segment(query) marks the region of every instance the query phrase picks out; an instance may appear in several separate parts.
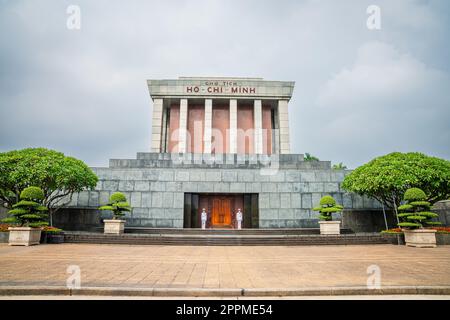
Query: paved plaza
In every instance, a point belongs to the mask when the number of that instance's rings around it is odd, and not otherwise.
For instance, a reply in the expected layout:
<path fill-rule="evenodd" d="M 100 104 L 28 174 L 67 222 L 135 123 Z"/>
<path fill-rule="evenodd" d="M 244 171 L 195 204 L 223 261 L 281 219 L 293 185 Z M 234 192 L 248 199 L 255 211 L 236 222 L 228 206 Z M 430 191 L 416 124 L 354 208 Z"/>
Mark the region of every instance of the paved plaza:
<path fill-rule="evenodd" d="M 30 247 L 12 247 L 5 244 L 0 244 L 0 287 L 11 286 L 65 286 L 68 277 L 67 268 L 72 265 L 80 266 L 81 274 L 81 287 L 171 288 L 235 288 L 298 288 L 366 286 L 368 277 L 368 266 L 377 265 L 381 271 L 381 286 L 450 286 L 450 246 L 441 246 L 431 249 L 410 248 L 405 246 L 385 245 L 261 247 L 172 246 L 114 245 L 82 244 L 41 245 Z"/>

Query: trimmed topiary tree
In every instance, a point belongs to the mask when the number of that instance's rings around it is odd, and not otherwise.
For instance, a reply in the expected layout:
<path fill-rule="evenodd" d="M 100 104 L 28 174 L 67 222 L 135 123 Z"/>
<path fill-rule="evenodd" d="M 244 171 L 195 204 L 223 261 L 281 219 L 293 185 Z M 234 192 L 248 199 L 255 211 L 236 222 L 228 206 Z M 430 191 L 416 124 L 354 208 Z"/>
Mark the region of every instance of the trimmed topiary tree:
<path fill-rule="evenodd" d="M 340 212 L 344 209 L 342 205 L 337 205 L 335 199 L 331 196 L 328 195 L 321 198 L 319 205 L 313 208 L 313 211 L 317 211 L 320 213 L 319 218 L 320 220 L 327 221 L 331 221 L 332 219 L 332 213 Z"/>
<path fill-rule="evenodd" d="M 405 192 L 403 200 L 407 203 L 402 205 L 398 209 L 400 213 L 398 215 L 401 220 L 401 222 L 397 225 L 408 229 L 421 229 L 425 226 L 437 225 L 441 224 L 440 222 L 430 221 L 434 218 L 438 217 L 438 214 L 429 211 L 431 206 L 431 203 L 427 201 L 427 196 L 424 191 L 418 188 L 410 188 Z"/>
<path fill-rule="evenodd" d="M 110 197 L 110 202 L 106 205 L 99 207 L 100 210 L 107 210 L 112 211 L 114 220 L 118 219 L 126 214 L 124 213 L 126 212 L 130 212 L 131 208 L 124 194 L 120 192 L 115 192 L 117 193 L 113 193 Z"/>
<path fill-rule="evenodd" d="M 8 214 L 12 216 L 2 220 L 3 222 L 15 224 L 19 225 L 20 227 L 25 226 L 34 228 L 44 226 L 49 224 L 46 221 L 48 217 L 48 208 L 42 205 L 44 198 L 44 192 L 38 187 L 32 186 L 24 189 L 20 194 L 20 201 L 13 205 L 13 209 L 9 210 Z"/>

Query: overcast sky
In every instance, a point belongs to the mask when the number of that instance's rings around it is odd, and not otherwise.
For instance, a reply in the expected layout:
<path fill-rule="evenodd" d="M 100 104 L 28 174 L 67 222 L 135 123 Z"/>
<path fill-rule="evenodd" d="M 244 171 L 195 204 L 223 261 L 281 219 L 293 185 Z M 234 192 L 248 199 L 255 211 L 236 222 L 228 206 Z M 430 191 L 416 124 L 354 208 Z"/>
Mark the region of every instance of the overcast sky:
<path fill-rule="evenodd" d="M 292 153 L 309 152 L 323 160 L 342 162 L 352 169 L 378 156 L 395 151 L 418 151 L 450 160 L 450 1 L 361 1 L 159 1 L 0 1 L 0 151 L 31 147 L 52 148 L 81 159 L 93 166 L 107 166 L 109 158 L 135 158 L 136 152 L 150 151 L 152 105 L 145 79 L 162 79 L 193 76 L 261 77 L 270 80 L 287 80 L 297 82 L 289 107 Z M 367 7 L 373 4 L 381 8 L 381 30 L 367 29 Z M 81 30 L 67 29 L 68 5 L 78 5 L 81 11 Z"/>

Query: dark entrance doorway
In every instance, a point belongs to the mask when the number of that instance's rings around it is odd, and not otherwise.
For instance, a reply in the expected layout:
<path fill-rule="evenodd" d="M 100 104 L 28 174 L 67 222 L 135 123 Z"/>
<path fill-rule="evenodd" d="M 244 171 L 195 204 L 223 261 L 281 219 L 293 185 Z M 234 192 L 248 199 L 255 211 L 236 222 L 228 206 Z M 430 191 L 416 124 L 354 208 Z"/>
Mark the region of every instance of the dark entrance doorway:
<path fill-rule="evenodd" d="M 185 193 L 184 214 L 184 228 L 201 228 L 201 212 L 204 207 L 208 215 L 208 219 L 206 225 L 207 228 L 237 228 L 236 214 L 239 208 L 243 214 L 242 228 L 258 228 L 259 219 L 258 208 L 258 194 L 213 194 L 205 193 L 199 194 Z"/>

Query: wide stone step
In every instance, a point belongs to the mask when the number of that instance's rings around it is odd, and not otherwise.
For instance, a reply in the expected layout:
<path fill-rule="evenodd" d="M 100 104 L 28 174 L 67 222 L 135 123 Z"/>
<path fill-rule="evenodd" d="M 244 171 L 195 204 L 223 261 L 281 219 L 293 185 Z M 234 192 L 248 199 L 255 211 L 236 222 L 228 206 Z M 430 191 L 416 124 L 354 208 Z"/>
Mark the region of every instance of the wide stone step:
<path fill-rule="evenodd" d="M 313 235 L 229 235 L 211 234 L 197 235 L 175 234 L 128 234 L 116 235 L 96 233 L 80 232 L 65 232 L 65 242 L 72 243 L 88 243 L 111 244 L 157 245 L 215 245 L 220 246 L 243 245 L 253 246 L 290 245 L 332 245 L 365 244 L 385 244 L 390 242 L 378 234 L 344 234 L 337 236 Z"/>
<path fill-rule="evenodd" d="M 243 229 L 239 230 L 235 229 L 207 229 L 203 230 L 198 228 L 186 228 L 182 229 L 178 228 L 157 228 L 135 227 L 125 227 L 125 233 L 136 234 L 172 234 L 195 235 L 309 235 L 320 234 L 320 228 L 276 228 L 268 229 Z M 341 228 L 341 234 L 350 234 L 354 232 L 348 228 Z M 104 228 L 98 228 L 98 232 L 102 232 Z"/>

